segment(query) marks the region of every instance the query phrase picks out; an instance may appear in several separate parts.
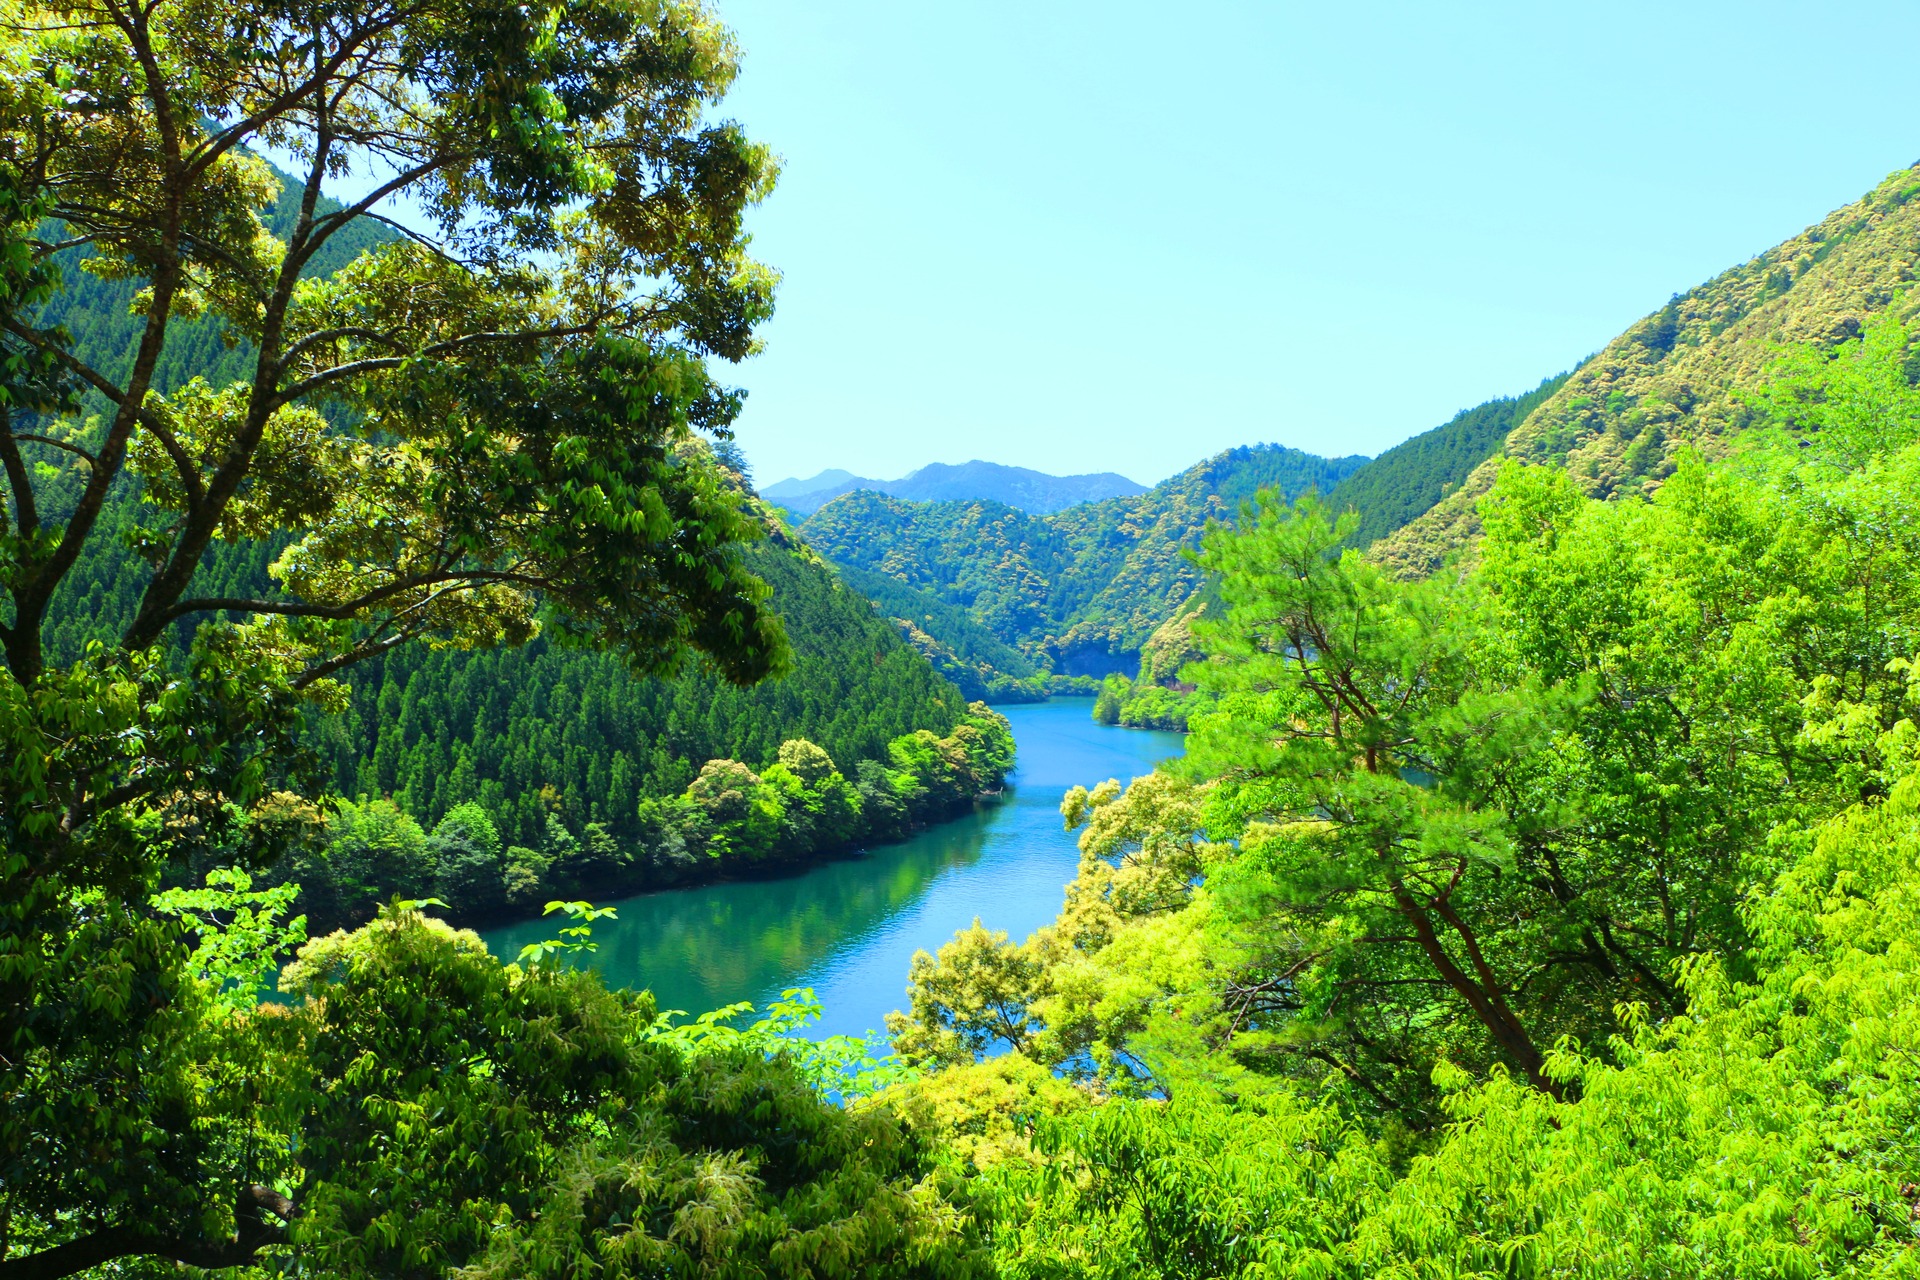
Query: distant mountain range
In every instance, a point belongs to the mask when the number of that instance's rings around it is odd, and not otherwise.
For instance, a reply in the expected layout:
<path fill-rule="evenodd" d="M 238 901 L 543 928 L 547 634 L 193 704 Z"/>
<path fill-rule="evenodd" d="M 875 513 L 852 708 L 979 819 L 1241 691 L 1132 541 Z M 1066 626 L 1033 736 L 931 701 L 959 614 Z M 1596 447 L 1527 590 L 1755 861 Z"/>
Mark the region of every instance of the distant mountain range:
<path fill-rule="evenodd" d="M 1205 574 L 1183 553 L 1195 548 L 1209 520 L 1232 520 L 1240 503 L 1268 485 L 1293 498 L 1310 491 L 1328 493 L 1368 464 L 1363 456 L 1327 459 L 1276 444 L 1229 449 L 1147 490 L 1038 514 L 990 499 L 920 501 L 866 491 L 840 496 L 806 519 L 799 532 L 818 552 L 838 564 L 863 571 L 856 584 L 870 595 L 877 594 L 872 574 L 963 611 L 971 621 L 1052 674 L 1097 676 L 1134 669 L 1141 644 L 1200 587 Z M 964 640 L 948 630 L 950 617 L 916 607 L 912 621 L 936 640 L 958 647 Z"/>
<path fill-rule="evenodd" d="M 1048 514 L 1082 503 L 1147 493 L 1147 487 L 1112 472 L 1060 477 L 1025 468 L 976 460 L 961 464 L 929 464 L 898 480 L 877 480 L 834 468 L 807 479 L 787 479 L 761 488 L 761 496 L 800 516 L 810 515 L 838 496 L 858 491 L 870 491 L 919 502 L 989 500 L 1034 514 Z"/>

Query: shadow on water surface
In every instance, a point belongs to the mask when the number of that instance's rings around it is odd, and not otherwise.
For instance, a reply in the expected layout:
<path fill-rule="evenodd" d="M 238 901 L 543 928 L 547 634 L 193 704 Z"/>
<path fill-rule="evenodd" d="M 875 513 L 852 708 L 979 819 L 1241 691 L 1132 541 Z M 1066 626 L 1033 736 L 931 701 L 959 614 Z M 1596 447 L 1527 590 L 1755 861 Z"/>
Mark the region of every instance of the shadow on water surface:
<path fill-rule="evenodd" d="M 1005 708 L 1018 745 L 1018 764 L 1006 794 L 969 815 L 930 828 L 905 841 L 782 878 L 733 882 L 650 894 L 617 902 L 618 919 L 596 925 L 593 963 L 613 985 L 652 988 L 662 1007 L 698 1012 L 743 999 L 762 1004 L 786 987 L 813 986 L 826 1008 L 815 1035 L 878 1029 L 886 1012 L 902 1005 L 910 956 L 918 948 L 934 949 L 975 917 L 1018 938 L 1054 917 L 1078 862 L 1073 837 L 1062 829 L 1057 806 L 1066 788 L 1112 777 L 1129 780 L 1181 749 L 1179 734 L 1097 727 L 1090 718 L 1090 699 L 1063 699 L 1045 704 Z M 552 935 L 551 921 L 532 921 L 485 932 L 493 953 L 509 960 L 525 944 Z"/>

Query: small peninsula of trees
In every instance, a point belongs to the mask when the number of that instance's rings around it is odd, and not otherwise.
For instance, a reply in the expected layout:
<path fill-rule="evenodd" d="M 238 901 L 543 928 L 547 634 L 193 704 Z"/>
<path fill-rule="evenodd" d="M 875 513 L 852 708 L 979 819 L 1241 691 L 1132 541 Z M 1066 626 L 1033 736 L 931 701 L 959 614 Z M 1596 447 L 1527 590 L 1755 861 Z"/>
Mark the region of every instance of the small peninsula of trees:
<path fill-rule="evenodd" d="M 370 797 L 340 802 L 327 821 L 325 835 L 268 874 L 298 886 L 297 907 L 317 930 L 362 924 L 389 900 L 437 897 L 461 920 L 539 915 L 544 904 L 555 899 L 607 899 L 721 876 L 791 866 L 860 844 L 898 840 L 920 825 L 952 816 L 999 788 L 1013 761 L 1014 742 L 1006 719 L 977 702 L 948 736 L 922 730 L 893 739 L 884 760 L 861 760 L 848 776 L 825 750 L 803 738 L 783 742 L 772 761 L 756 767 L 727 758 L 709 760 L 680 794 L 643 799 L 620 825 L 590 820 L 576 831 L 556 804 L 531 844 L 516 843 L 485 805 L 469 800 L 450 807 L 430 829 L 394 799 Z"/>

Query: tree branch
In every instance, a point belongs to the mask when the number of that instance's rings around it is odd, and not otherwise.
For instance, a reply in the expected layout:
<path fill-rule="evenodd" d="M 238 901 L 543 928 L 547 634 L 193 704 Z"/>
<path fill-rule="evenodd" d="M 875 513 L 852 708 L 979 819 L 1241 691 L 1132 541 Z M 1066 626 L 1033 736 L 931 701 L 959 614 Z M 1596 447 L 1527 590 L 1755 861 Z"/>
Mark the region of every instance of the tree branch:
<path fill-rule="evenodd" d="M 282 92 L 254 112 L 206 139 L 188 163 L 185 176 L 192 180 L 220 157 L 243 141 L 249 135 L 298 104 L 301 99 L 313 93 L 333 76 L 361 44 L 399 24 L 407 12 L 397 8 L 391 11 L 387 21 L 373 23 L 342 35 L 335 54 L 299 84 Z"/>
<path fill-rule="evenodd" d="M 0 322 L 0 326 L 52 356 L 122 410 L 129 408 L 142 427 L 149 431 L 168 454 L 180 476 L 190 508 L 199 502 L 205 494 L 198 469 L 172 432 L 163 425 L 158 416 L 143 406 L 128 406 L 129 394 L 96 370 L 38 332 L 9 319 Z M 91 455 L 82 455 L 97 466 L 99 461 Z"/>
<path fill-rule="evenodd" d="M 163 625 L 191 613 L 221 611 L 262 613 L 272 615 L 347 620 L 393 596 L 412 589 L 453 584 L 468 586 L 494 582 L 511 583 L 537 590 L 547 585 L 544 579 L 504 570 L 445 570 L 396 580 L 337 605 L 323 605 L 292 601 L 276 601 L 239 597 L 192 598 L 177 602 L 162 615 Z"/>
<path fill-rule="evenodd" d="M 13 490 L 16 524 L 21 533 L 30 535 L 38 531 L 39 523 L 36 498 L 26 471 L 24 460 L 11 433 L 12 416 L 10 406 L 0 405 L 0 446 L 0 463 L 3 463 L 9 487 Z"/>
<path fill-rule="evenodd" d="M 11 440 L 39 443 L 77 455 L 92 465 L 98 465 L 98 460 L 91 452 L 71 443 L 52 437 L 31 433 L 10 433 Z"/>
<path fill-rule="evenodd" d="M 262 1210 L 288 1222 L 296 1211 L 290 1199 L 268 1188 L 254 1184 L 243 1191 L 236 1207 L 237 1231 L 225 1240 L 206 1240 L 154 1232 L 137 1226 L 125 1225 L 106 1227 L 37 1253 L 0 1261 L 0 1280 L 59 1280 L 121 1258 L 158 1257 L 201 1269 L 215 1270 L 251 1264 L 262 1248 L 287 1242 L 285 1227 L 264 1221 Z"/>
<path fill-rule="evenodd" d="M 445 355 L 469 346 L 492 342 L 524 341 L 580 335 L 594 331 L 605 317 L 598 316 L 585 323 L 542 330 L 510 331 L 492 331 L 465 335 L 421 348 L 409 356 L 367 358 L 319 372 L 276 393 L 276 404 L 291 403 L 334 381 L 363 374 L 398 368 L 408 360 Z"/>

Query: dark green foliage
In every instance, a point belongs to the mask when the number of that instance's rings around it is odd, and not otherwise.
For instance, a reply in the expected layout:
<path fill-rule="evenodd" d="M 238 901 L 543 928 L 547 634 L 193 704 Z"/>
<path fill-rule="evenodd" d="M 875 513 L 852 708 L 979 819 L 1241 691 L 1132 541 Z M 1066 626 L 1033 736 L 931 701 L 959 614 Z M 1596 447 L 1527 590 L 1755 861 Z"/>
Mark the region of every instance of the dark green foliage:
<path fill-rule="evenodd" d="M 904 637 L 969 698 L 991 702 L 1036 702 L 1048 695 L 1047 673 L 1027 655 L 1003 641 L 962 608 L 926 590 L 911 587 L 886 574 L 843 564 L 839 569 L 842 579 L 872 601 L 901 628 Z"/>
<path fill-rule="evenodd" d="M 796 656 L 790 673 L 747 688 L 697 668 L 670 679 L 635 677 L 617 657 L 563 646 L 543 637 L 520 650 L 395 652 L 354 672 L 351 710 L 320 727 L 318 742 L 344 794 L 389 795 L 424 824 L 434 824 L 461 802 L 476 801 L 493 817 L 506 844 L 538 848 L 546 842 L 551 814 L 577 835 L 598 822 L 624 843 L 640 837 L 636 807 L 645 799 L 679 795 L 714 758 L 769 765 L 787 740 L 807 739 L 849 766 L 862 759 L 884 759 L 892 739 L 923 729 L 946 735 L 965 713 L 965 699 L 922 660 L 865 598 L 839 584 L 825 568 L 774 546 L 751 551 L 749 562 L 774 588 L 773 604 L 786 622 Z"/>
<path fill-rule="evenodd" d="M 305 911 L 315 922 L 369 919 L 395 885 L 432 885 L 436 872 L 434 854 L 422 825 L 389 800 L 379 799 L 341 810 L 329 824 L 326 844 L 298 852 L 285 871 L 289 880 L 302 886 Z"/>
<path fill-rule="evenodd" d="M 1363 548 L 1426 513 L 1501 445 L 1508 433 L 1565 383 L 1569 373 L 1545 379 L 1535 390 L 1519 396 L 1498 398 L 1459 413 L 1447 423 L 1416 436 L 1383 453 L 1345 479 L 1327 495 L 1329 506 L 1336 511 L 1355 510 L 1359 516 L 1350 545 Z"/>
<path fill-rule="evenodd" d="M 455 911 L 471 916 L 504 906 L 505 887 L 499 835 L 484 809 L 470 801 L 454 808 L 437 824 L 427 846 L 432 859 L 438 895 Z"/>

